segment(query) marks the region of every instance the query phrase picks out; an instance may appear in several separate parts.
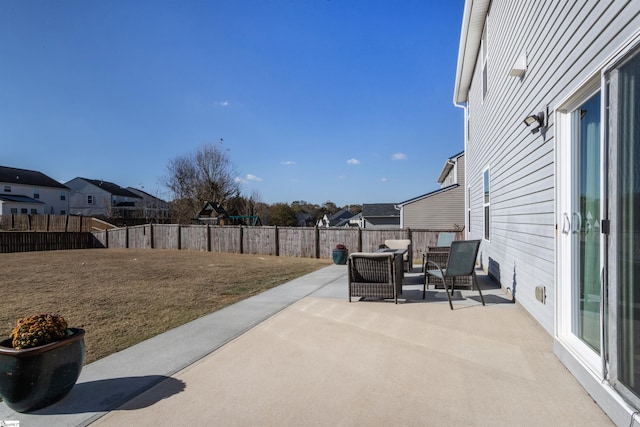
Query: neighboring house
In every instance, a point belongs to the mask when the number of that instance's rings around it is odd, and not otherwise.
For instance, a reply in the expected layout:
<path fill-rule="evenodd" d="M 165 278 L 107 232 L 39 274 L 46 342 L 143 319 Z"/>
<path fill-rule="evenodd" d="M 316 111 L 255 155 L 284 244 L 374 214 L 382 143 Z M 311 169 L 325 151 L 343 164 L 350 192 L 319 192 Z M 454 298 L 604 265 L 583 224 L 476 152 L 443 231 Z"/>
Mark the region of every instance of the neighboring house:
<path fill-rule="evenodd" d="M 465 223 L 465 207 L 464 152 L 454 155 L 446 161 L 437 181 L 440 185 L 440 189 L 431 192 L 400 203 L 401 221 L 401 228 L 440 230 L 461 230 Z"/>
<path fill-rule="evenodd" d="M 464 108 L 465 128 L 467 238 L 482 239 L 479 261 L 553 337 L 555 354 L 617 425 L 632 425 L 640 406 L 640 250 L 640 95 L 640 1 L 589 2 L 516 2 L 504 0 L 467 0 L 465 6 L 453 102 Z"/>
<path fill-rule="evenodd" d="M 355 227 L 359 227 L 363 228 L 364 224 L 362 220 L 362 214 L 361 212 L 357 214 L 350 217 L 341 219 L 340 221 L 335 224 L 335 227 L 342 227 L 346 228 Z"/>
<path fill-rule="evenodd" d="M 313 219 L 312 215 L 306 212 L 299 212 L 297 213 L 296 214 L 297 222 L 297 226 L 300 227 L 312 227 L 314 223 L 314 219 Z"/>
<path fill-rule="evenodd" d="M 165 201 L 141 190 L 131 187 L 127 187 L 127 190 L 137 195 L 143 199 L 138 203 L 142 217 L 151 220 L 165 220 L 169 219 L 169 204 Z"/>
<path fill-rule="evenodd" d="M 65 215 L 69 214 L 69 188 L 57 181 L 38 171 L 29 170 L 0 166 L 0 215 L 7 214 L 48 214 Z"/>
<path fill-rule="evenodd" d="M 400 228 L 400 212 L 396 205 L 392 203 L 381 203 L 377 204 L 362 204 L 362 218 L 363 228 Z"/>
<path fill-rule="evenodd" d="M 337 212 L 331 215 L 326 214 L 318 221 L 317 226 L 320 227 L 334 227 L 343 220 L 350 218 L 354 215 L 350 211 L 342 209 Z"/>
<path fill-rule="evenodd" d="M 200 223 L 218 225 L 224 225 L 226 220 L 229 216 L 226 210 L 222 206 L 219 202 L 213 202 L 207 201 L 200 212 L 198 213 L 197 218 Z"/>
<path fill-rule="evenodd" d="M 113 183 L 101 180 L 96 180 L 78 177 L 68 181 L 65 185 L 71 190 L 70 195 L 70 210 L 72 214 L 87 216 L 92 216 L 106 218 L 140 218 L 140 204 L 143 200 L 143 197 Z"/>
<path fill-rule="evenodd" d="M 364 228 L 364 224 L 362 214 L 362 212 L 361 212 L 357 214 L 348 219 L 348 224 L 345 224 L 346 227 L 359 227 Z"/>

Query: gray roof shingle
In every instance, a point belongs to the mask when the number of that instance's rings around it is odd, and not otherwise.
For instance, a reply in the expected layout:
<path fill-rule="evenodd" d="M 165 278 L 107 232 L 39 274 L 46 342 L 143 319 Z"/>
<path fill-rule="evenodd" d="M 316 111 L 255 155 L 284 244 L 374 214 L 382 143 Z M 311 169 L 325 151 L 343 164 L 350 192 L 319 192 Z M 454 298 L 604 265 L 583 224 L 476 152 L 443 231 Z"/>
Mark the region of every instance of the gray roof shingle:
<path fill-rule="evenodd" d="M 44 174 L 37 171 L 14 168 L 10 167 L 0 166 L 0 182 L 5 183 L 14 184 L 29 185 L 41 187 L 49 187 L 65 189 L 69 189 L 68 187 Z"/>

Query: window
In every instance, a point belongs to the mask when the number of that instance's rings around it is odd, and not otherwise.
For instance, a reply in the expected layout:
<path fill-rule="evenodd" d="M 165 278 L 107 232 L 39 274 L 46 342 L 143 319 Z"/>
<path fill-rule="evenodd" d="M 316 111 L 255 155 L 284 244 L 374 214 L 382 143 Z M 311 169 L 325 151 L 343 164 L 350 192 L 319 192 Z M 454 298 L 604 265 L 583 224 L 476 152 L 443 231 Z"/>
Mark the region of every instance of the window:
<path fill-rule="evenodd" d="M 484 196 L 483 202 L 484 210 L 484 239 L 489 240 L 490 238 L 490 172 L 488 168 L 484 172 L 483 180 Z"/>
<path fill-rule="evenodd" d="M 87 198 L 87 204 L 93 204 L 93 197 L 92 195 L 88 195 Z"/>
<path fill-rule="evenodd" d="M 28 209 L 26 208 L 21 208 L 21 214 L 26 214 L 28 213 Z"/>
<path fill-rule="evenodd" d="M 482 36 L 481 44 L 482 54 L 482 86 L 483 100 L 486 98 L 488 82 L 488 63 L 487 59 L 488 55 L 487 36 L 487 22 L 486 20 Z"/>
<path fill-rule="evenodd" d="M 60 200 L 66 200 L 66 193 L 63 191 L 61 191 L 60 196 Z"/>
<path fill-rule="evenodd" d="M 37 214 L 37 209 L 33 208 L 30 210 L 31 215 L 32 214 Z"/>
<path fill-rule="evenodd" d="M 471 187 L 468 187 L 467 196 L 467 232 L 471 234 Z"/>
<path fill-rule="evenodd" d="M 4 192 L 9 192 L 7 193 L 11 192 L 11 186 L 9 185 L 5 185 L 4 188 Z"/>
<path fill-rule="evenodd" d="M 17 208 L 11 208 L 10 211 L 11 214 L 17 214 L 18 212 Z"/>
<path fill-rule="evenodd" d="M 61 210 L 60 213 L 60 215 L 66 215 L 66 211 L 65 210 Z"/>
<path fill-rule="evenodd" d="M 39 189 L 35 189 L 34 191 L 33 198 L 35 199 L 39 199 L 40 195 L 39 193 Z"/>

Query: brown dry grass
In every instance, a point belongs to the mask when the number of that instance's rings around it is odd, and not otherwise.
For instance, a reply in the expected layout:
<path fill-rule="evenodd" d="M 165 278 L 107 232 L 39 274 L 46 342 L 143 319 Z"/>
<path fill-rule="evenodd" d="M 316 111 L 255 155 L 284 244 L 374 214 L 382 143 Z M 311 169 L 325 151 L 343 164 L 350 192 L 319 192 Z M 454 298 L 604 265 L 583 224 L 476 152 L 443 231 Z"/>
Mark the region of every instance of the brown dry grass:
<path fill-rule="evenodd" d="M 63 315 L 71 326 L 84 328 L 86 332 L 87 364 L 158 334 L 327 265 L 329 260 L 183 251 L 120 249 L 81 250 L 1 254 L 3 268 L 0 284 L 2 295 L 0 302 L 0 337 L 7 337 L 14 326 L 17 318 L 41 312 L 53 312 Z"/>

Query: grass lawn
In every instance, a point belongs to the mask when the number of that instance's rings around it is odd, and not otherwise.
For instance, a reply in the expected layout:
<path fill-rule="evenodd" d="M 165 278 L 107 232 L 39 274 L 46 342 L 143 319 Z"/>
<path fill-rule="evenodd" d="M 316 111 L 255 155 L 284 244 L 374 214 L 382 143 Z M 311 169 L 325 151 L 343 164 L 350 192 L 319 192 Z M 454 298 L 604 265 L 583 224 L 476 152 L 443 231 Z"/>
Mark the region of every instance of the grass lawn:
<path fill-rule="evenodd" d="M 44 312 L 58 313 L 67 319 L 69 326 L 84 328 L 88 363 L 246 298 L 328 265 L 330 260 L 170 250 L 130 249 L 92 249 L 80 250 L 1 254 L 3 269 L 0 281 L 2 292 L 0 303 L 0 337 L 7 337 L 14 326 L 17 318 Z"/>

